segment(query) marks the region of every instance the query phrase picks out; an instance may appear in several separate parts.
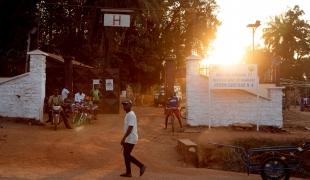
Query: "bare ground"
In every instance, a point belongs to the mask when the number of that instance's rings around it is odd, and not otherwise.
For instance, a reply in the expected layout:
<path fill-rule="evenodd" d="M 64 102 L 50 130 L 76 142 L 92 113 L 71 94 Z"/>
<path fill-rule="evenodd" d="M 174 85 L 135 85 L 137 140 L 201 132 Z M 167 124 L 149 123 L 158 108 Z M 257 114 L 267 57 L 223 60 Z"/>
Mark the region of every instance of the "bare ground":
<path fill-rule="evenodd" d="M 0 118 L 0 179 L 40 179 L 44 180 L 63 179 L 120 179 L 119 174 L 123 172 L 124 168 L 120 140 L 122 136 L 123 119 L 124 113 L 119 115 L 111 114 L 105 114 L 99 115 L 99 119 L 91 123 L 72 130 L 66 129 L 62 126 L 59 130 L 55 131 L 48 125 L 43 126 L 29 125 L 26 123 L 19 123 L 4 118 Z M 133 107 L 138 117 L 139 131 L 140 139 L 134 150 L 133 155 L 146 164 L 147 168 L 146 174 L 141 177 L 144 179 L 165 179 L 169 180 L 192 179 L 245 179 L 260 179 L 259 175 L 252 175 L 248 176 L 244 173 L 237 173 L 225 171 L 220 171 L 202 168 L 194 168 L 192 164 L 188 164 L 184 163 L 182 158 L 176 152 L 175 148 L 178 138 L 189 138 L 197 142 L 201 141 L 205 142 L 208 140 L 224 142 L 231 138 L 248 135 L 258 136 L 257 135 L 272 137 L 277 136 L 284 138 L 291 136 L 309 136 L 309 131 L 301 130 L 302 122 L 298 128 L 292 127 L 299 118 L 299 113 L 292 115 L 289 113 L 290 118 L 296 118 L 288 121 L 286 128 L 292 130 L 292 133 L 282 134 L 272 134 L 256 132 L 245 132 L 231 133 L 225 130 L 208 130 L 204 127 L 192 128 L 187 127 L 185 132 L 179 132 L 172 134 L 170 130 L 163 130 L 164 115 L 161 108 L 147 107 Z M 133 179 L 138 179 L 138 169 L 133 166 Z M 310 119 L 304 118 L 306 124 Z"/>

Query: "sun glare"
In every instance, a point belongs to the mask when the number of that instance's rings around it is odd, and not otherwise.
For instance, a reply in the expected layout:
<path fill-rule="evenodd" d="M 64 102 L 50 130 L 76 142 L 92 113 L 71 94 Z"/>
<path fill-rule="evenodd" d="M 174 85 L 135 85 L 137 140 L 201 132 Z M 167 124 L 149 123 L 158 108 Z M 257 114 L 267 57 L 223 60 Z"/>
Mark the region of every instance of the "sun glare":
<path fill-rule="evenodd" d="M 256 29 L 254 36 L 255 47 L 259 46 L 263 47 L 262 33 L 262 29 L 265 28 L 270 18 L 283 12 L 297 4 L 306 12 L 308 18 L 310 14 L 309 3 L 307 0 L 255 0 L 251 1 L 239 0 L 216 0 L 220 8 L 219 10 L 218 17 L 222 23 L 217 32 L 216 37 L 210 48 L 206 53 L 205 58 L 200 64 L 235 64 L 242 63 L 242 61 L 247 49 L 252 46 L 252 29 L 247 27 L 248 24 L 253 23 L 257 20 L 261 20 L 261 26 Z"/>

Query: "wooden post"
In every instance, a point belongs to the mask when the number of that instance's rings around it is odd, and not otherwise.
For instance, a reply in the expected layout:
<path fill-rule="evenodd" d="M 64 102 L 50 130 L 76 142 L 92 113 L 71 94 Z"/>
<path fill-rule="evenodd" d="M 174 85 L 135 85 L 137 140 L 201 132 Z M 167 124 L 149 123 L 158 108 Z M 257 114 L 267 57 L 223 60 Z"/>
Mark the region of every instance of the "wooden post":
<path fill-rule="evenodd" d="M 174 59 L 172 58 L 168 58 L 166 61 L 166 71 L 165 76 L 166 74 L 165 90 L 166 100 L 173 95 L 174 91 L 175 74 L 176 70 L 176 64 Z"/>
<path fill-rule="evenodd" d="M 64 58 L 64 64 L 65 80 L 65 87 L 67 87 L 70 92 L 73 92 L 73 69 L 72 60 L 74 60 L 74 57 L 68 56 Z"/>

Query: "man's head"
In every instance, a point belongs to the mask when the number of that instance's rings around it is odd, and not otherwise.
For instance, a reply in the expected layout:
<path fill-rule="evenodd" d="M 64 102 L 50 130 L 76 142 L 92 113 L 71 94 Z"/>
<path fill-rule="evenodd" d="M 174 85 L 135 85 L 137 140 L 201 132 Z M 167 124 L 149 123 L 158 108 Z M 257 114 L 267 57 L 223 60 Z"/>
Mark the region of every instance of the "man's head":
<path fill-rule="evenodd" d="M 123 102 L 122 100 L 123 109 L 127 112 L 129 112 L 131 109 L 132 105 L 132 101 L 130 100 L 124 100 Z"/>
<path fill-rule="evenodd" d="M 54 89 L 53 93 L 54 95 L 58 95 L 59 94 L 59 90 L 58 89 Z"/>

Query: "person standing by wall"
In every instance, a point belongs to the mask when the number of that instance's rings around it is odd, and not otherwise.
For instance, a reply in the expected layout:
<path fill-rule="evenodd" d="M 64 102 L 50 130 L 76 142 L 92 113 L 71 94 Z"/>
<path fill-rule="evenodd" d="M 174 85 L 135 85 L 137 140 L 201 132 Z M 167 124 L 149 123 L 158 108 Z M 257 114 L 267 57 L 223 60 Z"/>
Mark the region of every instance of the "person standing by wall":
<path fill-rule="evenodd" d="M 177 98 L 175 91 L 172 96 L 169 98 L 168 99 L 166 108 L 165 125 L 164 129 L 167 129 L 168 119 L 168 118 L 171 114 L 172 113 L 176 116 L 179 122 L 180 128 L 184 128 L 183 127 L 180 114 L 179 107 L 179 101 L 178 96 Z"/>
<path fill-rule="evenodd" d="M 94 86 L 94 88 L 91 92 L 91 96 L 94 104 L 98 105 L 101 97 L 101 94 L 99 90 L 98 86 Z"/>
<path fill-rule="evenodd" d="M 94 107 L 93 107 L 94 119 L 97 119 L 97 110 L 99 106 L 100 102 L 101 94 L 99 90 L 98 85 L 95 85 L 93 91 L 92 89 L 91 93 L 92 100 Z"/>
<path fill-rule="evenodd" d="M 132 104 L 131 100 L 124 100 L 122 103 L 124 111 L 126 112 L 126 115 L 124 119 L 124 135 L 121 141 L 121 144 L 123 148 L 123 154 L 126 168 L 126 172 L 120 175 L 122 177 L 132 177 L 131 170 L 131 163 L 133 163 L 139 167 L 140 169 L 140 175 L 141 177 L 144 173 L 146 168 L 146 166 L 139 161 L 134 157 L 131 154 L 132 151 L 135 145 L 137 144 L 138 140 L 138 132 L 137 121 L 135 113 L 131 110 L 132 106 Z"/>

